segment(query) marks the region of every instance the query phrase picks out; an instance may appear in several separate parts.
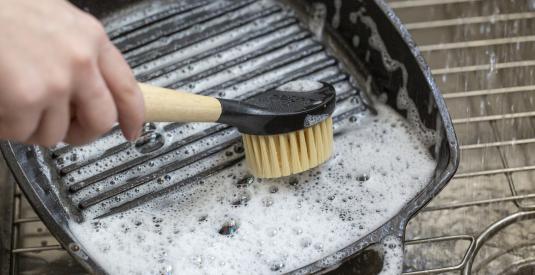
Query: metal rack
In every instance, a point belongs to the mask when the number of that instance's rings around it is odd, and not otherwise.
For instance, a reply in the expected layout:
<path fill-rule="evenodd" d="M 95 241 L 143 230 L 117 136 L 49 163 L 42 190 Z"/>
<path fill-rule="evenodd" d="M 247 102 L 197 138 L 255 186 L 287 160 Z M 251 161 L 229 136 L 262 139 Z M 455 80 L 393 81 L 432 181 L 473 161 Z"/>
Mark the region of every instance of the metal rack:
<path fill-rule="evenodd" d="M 11 253 L 10 257 L 11 263 L 9 270 L 0 270 L 6 274 L 87 274 L 57 242 L 37 216 L 22 193 L 16 186 L 14 179 L 10 176 L 4 176 L 1 180 L 13 187 L 11 195 L 12 197 L 12 225 L 11 232 L 12 236 L 11 243 Z M 5 164 L 1 162 L 0 169 L 6 171 Z"/>
<path fill-rule="evenodd" d="M 391 0 L 391 5 L 411 32 L 432 69 L 436 80 L 443 93 L 452 115 L 461 144 L 462 153 L 460 169 L 452 182 L 425 209 L 412 219 L 407 229 L 406 244 L 405 274 L 535 274 L 535 157 L 535 27 L 535 4 L 533 0 Z M 49 234 L 19 191 L 14 191 L 13 204 L 14 211 L 11 274 L 83 274 L 83 272 Z M 14 185 L 13 180 L 8 177 L 8 181 Z"/>
<path fill-rule="evenodd" d="M 535 109 L 535 88 L 533 75 L 535 71 L 535 30 L 529 27 L 535 25 L 535 1 L 453 0 L 409 0 L 405 1 L 392 1 L 391 5 L 411 32 L 430 66 L 451 112 L 462 149 L 460 169 L 452 181 L 437 198 L 411 221 L 407 230 L 405 274 L 535 274 L 535 245 L 533 235 L 535 231 L 535 186 L 533 181 L 535 168 L 535 129 L 534 125 Z"/>

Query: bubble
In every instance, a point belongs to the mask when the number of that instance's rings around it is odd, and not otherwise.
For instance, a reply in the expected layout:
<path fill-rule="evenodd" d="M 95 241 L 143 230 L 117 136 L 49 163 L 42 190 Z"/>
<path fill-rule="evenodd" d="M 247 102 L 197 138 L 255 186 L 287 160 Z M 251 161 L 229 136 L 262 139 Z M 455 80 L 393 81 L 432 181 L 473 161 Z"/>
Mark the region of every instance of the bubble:
<path fill-rule="evenodd" d="M 307 237 L 300 239 L 300 246 L 304 248 L 310 247 L 312 244 L 312 239 Z"/>
<path fill-rule="evenodd" d="M 350 116 L 349 119 L 349 121 L 353 123 L 357 121 L 359 119 L 357 117 L 353 115 L 354 116 Z"/>
<path fill-rule="evenodd" d="M 359 175 L 356 177 L 357 181 L 362 182 L 368 181 L 370 178 L 370 176 L 366 174 L 362 174 L 360 175 Z"/>
<path fill-rule="evenodd" d="M 249 201 L 251 197 L 251 193 L 245 190 L 233 195 L 235 196 L 234 200 L 231 203 L 231 205 L 235 207 L 240 206 L 246 206 Z"/>
<path fill-rule="evenodd" d="M 207 222 L 208 220 L 208 215 L 202 215 L 198 218 L 198 222 L 200 223 Z"/>
<path fill-rule="evenodd" d="M 156 126 L 155 123 L 149 122 L 150 123 L 145 123 L 143 126 L 142 133 L 144 133 L 151 132 L 156 130 Z"/>
<path fill-rule="evenodd" d="M 234 152 L 238 154 L 240 154 L 244 152 L 244 149 L 242 145 L 235 145 L 234 148 Z"/>
<path fill-rule="evenodd" d="M 173 269 L 172 265 L 168 265 L 170 264 L 166 265 L 165 265 L 160 268 L 160 270 L 159 274 L 170 275 L 174 274 L 173 273 Z"/>
<path fill-rule="evenodd" d="M 270 228 L 267 228 L 266 233 L 269 237 L 273 237 L 277 235 L 278 233 L 278 232 L 277 228 L 272 227 L 268 227 Z"/>
<path fill-rule="evenodd" d="M 203 261 L 203 257 L 200 255 L 195 255 L 190 258 L 191 263 L 198 267 L 198 268 L 202 267 Z"/>
<path fill-rule="evenodd" d="M 290 177 L 289 184 L 289 185 L 294 186 L 296 186 L 299 182 L 298 178 L 294 177 L 292 177 L 291 179 Z"/>
<path fill-rule="evenodd" d="M 357 96 L 355 96 L 351 98 L 351 103 L 356 105 L 360 105 L 361 103 L 360 98 Z"/>
<path fill-rule="evenodd" d="M 249 186 L 254 182 L 255 178 L 252 176 L 248 175 L 236 182 L 236 186 L 239 188 L 244 188 Z"/>
<path fill-rule="evenodd" d="M 233 219 L 230 219 L 230 220 L 224 223 L 218 232 L 222 235 L 229 236 L 227 235 L 232 235 L 236 233 L 239 227 L 237 222 Z"/>
<path fill-rule="evenodd" d="M 271 207 L 274 203 L 273 199 L 270 197 L 266 197 L 262 199 L 262 202 L 263 206 L 267 207 Z"/>
<path fill-rule="evenodd" d="M 101 222 L 97 221 L 98 222 L 93 222 L 92 224 L 94 229 L 98 232 L 98 231 L 102 226 Z"/>
<path fill-rule="evenodd" d="M 271 193 L 277 193 L 279 190 L 280 189 L 276 186 L 270 186 L 269 191 Z"/>
<path fill-rule="evenodd" d="M 163 135 L 157 132 L 148 132 L 141 136 L 135 143 L 135 149 L 139 152 L 144 154 L 152 152 L 161 148 L 164 144 L 165 143 Z"/>
<path fill-rule="evenodd" d="M 78 160 L 78 155 L 75 153 L 73 153 L 70 158 L 71 161 L 74 162 Z"/>
<path fill-rule="evenodd" d="M 273 271 L 278 271 L 282 270 L 285 266 L 284 262 L 280 261 L 274 261 L 276 262 L 272 262 L 270 266 L 270 270 Z"/>

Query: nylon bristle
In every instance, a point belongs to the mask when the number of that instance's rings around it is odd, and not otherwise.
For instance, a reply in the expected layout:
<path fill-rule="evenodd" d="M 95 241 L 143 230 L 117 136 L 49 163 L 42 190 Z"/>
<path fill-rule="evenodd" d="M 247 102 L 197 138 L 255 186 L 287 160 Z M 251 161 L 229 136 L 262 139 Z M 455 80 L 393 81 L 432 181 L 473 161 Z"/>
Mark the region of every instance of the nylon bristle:
<path fill-rule="evenodd" d="M 274 178 L 287 176 L 305 171 L 313 168 L 323 163 L 331 156 L 333 147 L 333 137 L 332 118 L 329 118 L 311 127 L 294 132 L 278 135 L 266 135 L 262 136 L 243 134 L 243 140 L 246 156 L 246 162 L 252 174 L 257 177 L 264 178 Z"/>

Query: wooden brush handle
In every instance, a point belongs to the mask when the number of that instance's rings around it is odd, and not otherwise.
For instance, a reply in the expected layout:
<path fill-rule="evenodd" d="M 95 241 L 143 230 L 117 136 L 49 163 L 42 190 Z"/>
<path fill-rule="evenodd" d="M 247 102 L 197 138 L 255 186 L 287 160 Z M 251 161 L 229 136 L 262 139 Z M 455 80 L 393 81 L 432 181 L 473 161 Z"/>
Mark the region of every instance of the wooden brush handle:
<path fill-rule="evenodd" d="M 221 104 L 218 99 L 212 97 L 193 94 L 194 93 L 182 92 L 154 86 L 146 84 L 138 83 L 143 94 L 145 103 L 145 120 L 148 122 L 214 122 L 218 120 L 221 114 L 222 110 Z"/>

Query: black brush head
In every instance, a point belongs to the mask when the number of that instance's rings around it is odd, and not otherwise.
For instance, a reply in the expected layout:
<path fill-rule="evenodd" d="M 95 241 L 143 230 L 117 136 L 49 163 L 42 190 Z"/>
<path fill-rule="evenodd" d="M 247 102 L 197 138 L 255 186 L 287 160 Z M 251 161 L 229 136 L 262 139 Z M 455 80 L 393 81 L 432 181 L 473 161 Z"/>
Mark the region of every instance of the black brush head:
<path fill-rule="evenodd" d="M 228 124 L 237 127 L 241 133 L 256 135 L 271 135 L 282 134 L 296 131 L 313 126 L 323 121 L 332 115 L 335 107 L 336 95 L 334 87 L 328 83 L 303 80 L 288 83 L 276 89 L 261 93 L 253 97 L 243 101 L 236 101 L 220 99 L 222 107 L 222 114 L 217 122 Z"/>

